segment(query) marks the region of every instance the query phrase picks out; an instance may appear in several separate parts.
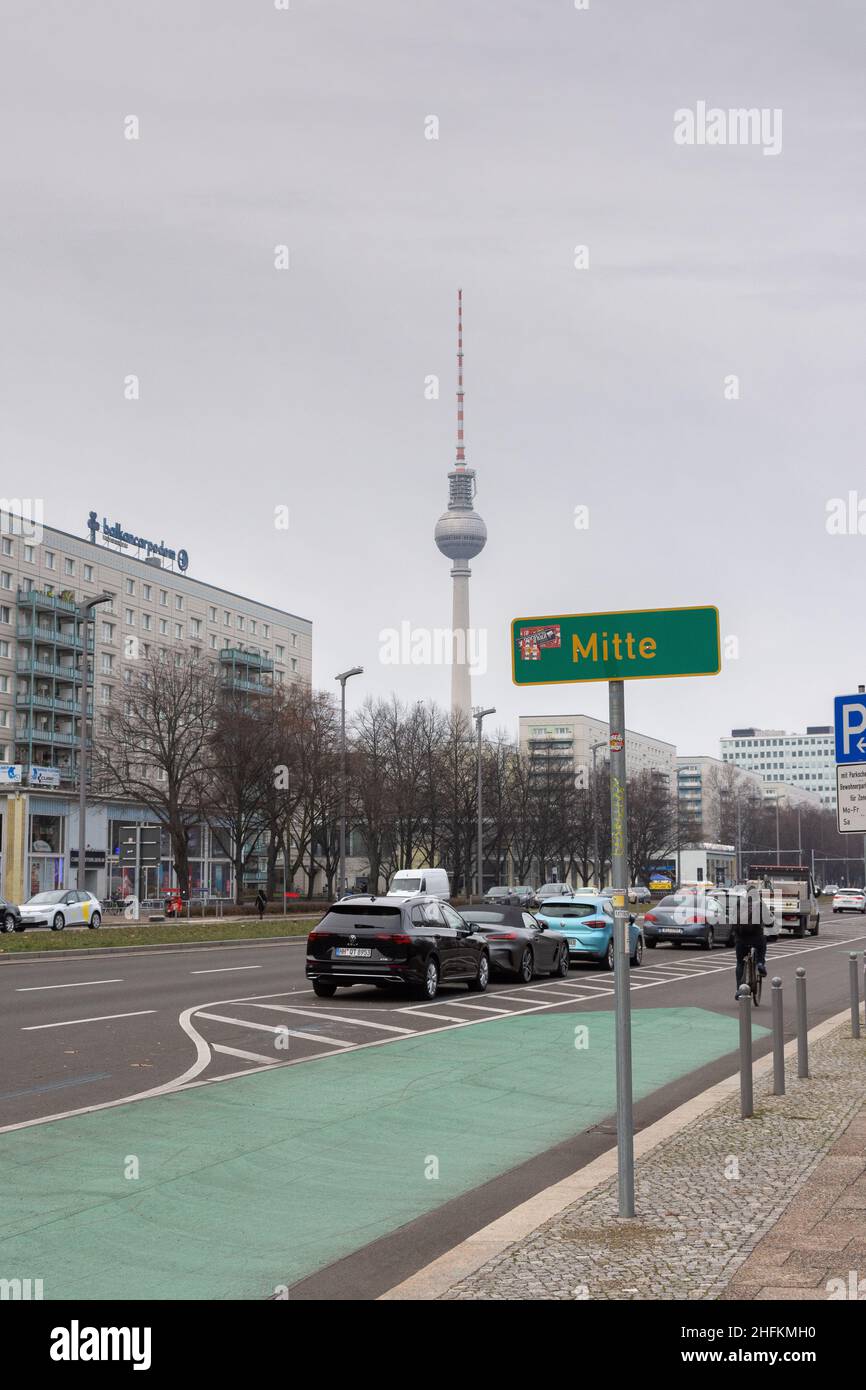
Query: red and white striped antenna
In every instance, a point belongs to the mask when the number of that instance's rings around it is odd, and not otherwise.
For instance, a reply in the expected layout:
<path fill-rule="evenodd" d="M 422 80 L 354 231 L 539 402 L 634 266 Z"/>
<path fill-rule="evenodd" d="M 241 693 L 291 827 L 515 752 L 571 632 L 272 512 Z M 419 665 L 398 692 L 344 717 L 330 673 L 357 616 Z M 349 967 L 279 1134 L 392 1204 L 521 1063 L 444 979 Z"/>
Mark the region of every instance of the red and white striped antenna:
<path fill-rule="evenodd" d="M 461 468 L 465 466 L 464 431 L 464 400 L 463 377 L 463 334 L 462 311 L 462 287 L 458 291 L 458 349 L 457 353 L 458 375 L 457 398 L 457 441 L 456 466 Z"/>

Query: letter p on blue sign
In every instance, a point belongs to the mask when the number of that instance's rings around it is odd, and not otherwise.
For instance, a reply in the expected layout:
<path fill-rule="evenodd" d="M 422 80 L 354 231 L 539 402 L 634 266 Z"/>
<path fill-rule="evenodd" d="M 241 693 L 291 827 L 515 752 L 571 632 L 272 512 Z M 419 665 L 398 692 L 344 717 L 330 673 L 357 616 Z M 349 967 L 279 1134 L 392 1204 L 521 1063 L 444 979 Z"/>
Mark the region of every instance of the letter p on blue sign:
<path fill-rule="evenodd" d="M 837 696 L 834 703 L 835 725 L 835 754 L 837 763 L 866 763 L 866 694 L 844 696 Z"/>

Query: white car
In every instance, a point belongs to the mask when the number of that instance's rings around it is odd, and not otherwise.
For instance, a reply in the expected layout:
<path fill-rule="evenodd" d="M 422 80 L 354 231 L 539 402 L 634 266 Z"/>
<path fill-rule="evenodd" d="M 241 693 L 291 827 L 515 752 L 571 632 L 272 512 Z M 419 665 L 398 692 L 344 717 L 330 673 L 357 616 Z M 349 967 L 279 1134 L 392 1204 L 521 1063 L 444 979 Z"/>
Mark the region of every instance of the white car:
<path fill-rule="evenodd" d="M 866 893 L 859 889 L 839 889 L 833 896 L 832 909 L 834 913 L 850 911 L 856 911 L 866 915 Z"/>
<path fill-rule="evenodd" d="M 102 910 L 100 901 L 90 892 L 63 889 L 37 893 L 19 908 L 23 927 L 47 925 L 57 932 L 68 925 L 85 925 L 92 929 L 101 926 Z"/>

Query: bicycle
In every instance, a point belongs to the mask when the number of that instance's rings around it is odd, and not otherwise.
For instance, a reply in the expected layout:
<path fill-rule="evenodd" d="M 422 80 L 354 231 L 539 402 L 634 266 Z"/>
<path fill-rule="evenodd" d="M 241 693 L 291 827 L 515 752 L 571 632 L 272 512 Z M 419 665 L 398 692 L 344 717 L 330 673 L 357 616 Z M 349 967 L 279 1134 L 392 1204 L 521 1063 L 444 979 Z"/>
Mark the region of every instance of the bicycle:
<path fill-rule="evenodd" d="M 759 1006 L 761 998 L 763 977 L 757 969 L 757 960 L 754 946 L 752 946 L 744 960 L 744 972 L 743 981 L 748 987 L 751 993 L 754 1008 Z"/>

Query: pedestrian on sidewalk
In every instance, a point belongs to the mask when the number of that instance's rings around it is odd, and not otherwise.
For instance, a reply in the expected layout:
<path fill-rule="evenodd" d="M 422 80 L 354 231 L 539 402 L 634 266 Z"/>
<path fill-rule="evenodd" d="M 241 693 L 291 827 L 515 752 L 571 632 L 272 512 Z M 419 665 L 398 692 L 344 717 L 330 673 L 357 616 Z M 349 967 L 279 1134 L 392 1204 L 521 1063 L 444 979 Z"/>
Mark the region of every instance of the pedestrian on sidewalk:
<path fill-rule="evenodd" d="M 259 914 L 260 920 L 263 920 L 264 912 L 268 901 L 267 896 L 263 888 L 260 888 L 257 893 L 255 901 Z"/>

